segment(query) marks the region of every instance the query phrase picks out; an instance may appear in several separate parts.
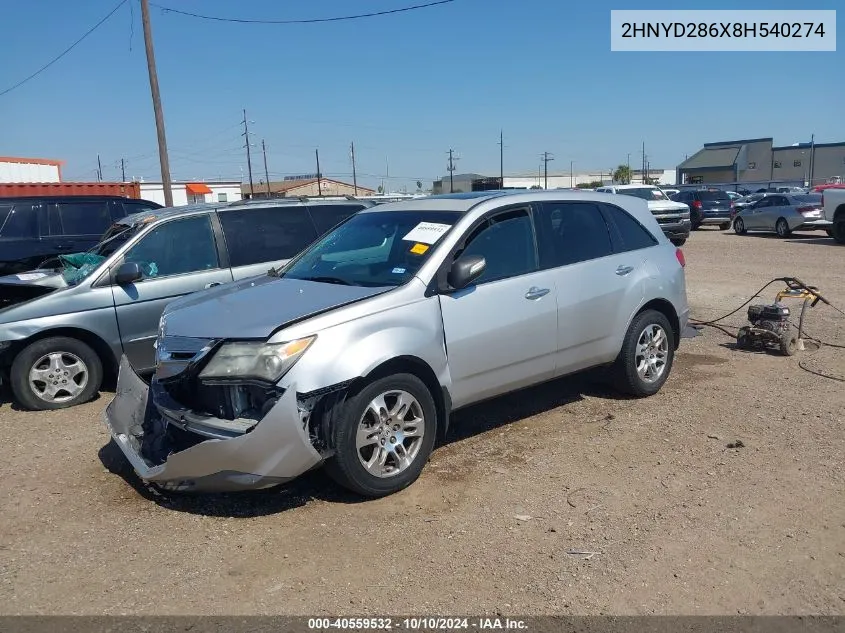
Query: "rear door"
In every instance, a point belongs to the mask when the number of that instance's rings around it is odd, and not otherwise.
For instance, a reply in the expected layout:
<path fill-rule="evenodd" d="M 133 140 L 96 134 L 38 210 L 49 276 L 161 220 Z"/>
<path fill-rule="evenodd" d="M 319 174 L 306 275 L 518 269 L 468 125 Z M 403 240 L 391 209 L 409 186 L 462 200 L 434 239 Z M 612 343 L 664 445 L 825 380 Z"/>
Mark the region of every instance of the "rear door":
<path fill-rule="evenodd" d="M 643 266 L 643 258 L 635 252 L 614 253 L 609 227 L 598 203 L 563 201 L 542 203 L 537 219 L 541 267 L 552 273 L 557 291 L 557 326 L 555 368 L 556 375 L 563 375 L 613 359 L 618 351 L 615 347 L 620 321 L 620 311 L 624 312 L 639 288 L 639 280 L 647 273 Z"/>
<path fill-rule="evenodd" d="M 124 352 L 136 371 L 142 372 L 154 369 L 154 341 L 157 335 L 158 322 L 166 304 L 179 297 L 215 285 L 232 281 L 232 272 L 227 268 L 221 267 L 217 245 L 209 213 L 167 221 L 157 226 L 144 236 L 127 251 L 120 262 L 116 262 L 115 268 L 123 262 L 134 262 L 139 264 L 144 274 L 143 279 L 131 284 L 122 285 L 112 284 L 112 292 Z"/>
<path fill-rule="evenodd" d="M 291 205 L 225 210 L 218 212 L 228 253 L 233 278 L 237 280 L 264 274 L 272 267 L 278 267 L 300 252 L 317 238 L 317 231 L 306 208 L 301 205 Z"/>
<path fill-rule="evenodd" d="M 477 282 L 469 287 L 439 296 L 452 385 L 451 396 L 456 407 L 548 379 L 553 376 L 557 318 L 556 295 L 553 272 L 539 270 L 531 212 L 527 206 L 498 212 L 473 229 L 455 255 L 482 255 L 488 266 Z"/>
<path fill-rule="evenodd" d="M 86 251 L 98 243 L 99 239 L 112 223 L 112 214 L 111 203 L 110 199 L 90 200 L 85 199 L 75 200 L 69 199 L 48 204 L 48 215 L 50 227 L 50 239 L 51 247 L 56 254 L 76 253 Z"/>

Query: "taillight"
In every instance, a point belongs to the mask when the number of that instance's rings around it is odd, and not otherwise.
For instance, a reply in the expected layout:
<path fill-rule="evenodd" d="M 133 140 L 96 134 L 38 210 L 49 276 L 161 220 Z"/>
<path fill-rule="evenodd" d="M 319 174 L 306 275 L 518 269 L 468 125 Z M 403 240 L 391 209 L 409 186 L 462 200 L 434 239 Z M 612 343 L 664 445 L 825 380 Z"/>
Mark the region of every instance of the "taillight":
<path fill-rule="evenodd" d="M 699 200 L 694 200 L 691 206 L 695 208 L 700 210 L 702 207 L 702 202 Z"/>
<path fill-rule="evenodd" d="M 797 210 L 800 214 L 805 215 L 814 215 L 818 214 L 821 210 L 819 207 L 813 206 L 805 206 L 801 207 L 798 207 Z"/>
<path fill-rule="evenodd" d="M 685 261 L 685 257 L 681 249 L 680 248 L 676 248 L 675 254 L 677 259 L 679 263 L 682 267 L 685 267 L 686 262 Z"/>

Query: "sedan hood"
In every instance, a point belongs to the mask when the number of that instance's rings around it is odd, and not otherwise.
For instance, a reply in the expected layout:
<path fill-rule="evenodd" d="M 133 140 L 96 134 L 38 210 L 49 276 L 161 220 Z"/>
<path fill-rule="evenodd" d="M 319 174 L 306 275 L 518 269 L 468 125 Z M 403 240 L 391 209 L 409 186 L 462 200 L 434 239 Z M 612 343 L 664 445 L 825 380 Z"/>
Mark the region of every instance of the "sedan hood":
<path fill-rule="evenodd" d="M 0 309 L 36 298 L 50 293 L 57 289 L 67 287 L 66 283 L 60 272 L 49 270 L 37 270 L 31 272 L 15 274 L 0 277 Z"/>
<path fill-rule="evenodd" d="M 366 287 L 341 285 L 267 276 L 262 276 L 243 280 L 189 295 L 168 305 L 163 317 L 165 333 L 170 336 L 217 339 L 263 339 L 287 324 L 388 291 L 393 287 Z"/>

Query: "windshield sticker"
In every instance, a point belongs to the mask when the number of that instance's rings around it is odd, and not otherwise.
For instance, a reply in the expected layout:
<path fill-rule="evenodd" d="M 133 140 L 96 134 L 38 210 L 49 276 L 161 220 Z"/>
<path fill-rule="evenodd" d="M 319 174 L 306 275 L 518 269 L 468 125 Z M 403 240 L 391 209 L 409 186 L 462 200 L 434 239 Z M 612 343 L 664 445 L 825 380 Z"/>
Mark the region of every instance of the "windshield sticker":
<path fill-rule="evenodd" d="M 392 269 L 391 273 L 394 274 L 402 274 L 406 272 L 406 268 L 400 267 L 396 267 Z"/>
<path fill-rule="evenodd" d="M 425 222 L 421 222 L 402 238 L 406 241 L 420 242 L 424 244 L 433 244 L 447 231 L 451 228 L 451 225 L 438 223 Z"/>
<path fill-rule="evenodd" d="M 40 279 L 49 276 L 45 273 L 23 273 L 21 274 L 17 274 L 16 276 L 19 280 L 24 281 L 30 281 Z"/>
<path fill-rule="evenodd" d="M 429 248 L 427 244 L 416 243 L 409 251 L 414 254 L 421 255 L 425 253 Z"/>

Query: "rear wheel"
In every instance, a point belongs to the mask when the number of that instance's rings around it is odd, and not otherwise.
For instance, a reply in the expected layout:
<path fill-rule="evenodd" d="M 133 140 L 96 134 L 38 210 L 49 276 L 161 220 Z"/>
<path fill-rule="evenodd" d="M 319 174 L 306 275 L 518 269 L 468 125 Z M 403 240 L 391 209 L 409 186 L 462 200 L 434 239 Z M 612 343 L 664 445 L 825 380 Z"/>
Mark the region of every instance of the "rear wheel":
<path fill-rule="evenodd" d="M 13 394 L 20 404 L 31 410 L 50 410 L 70 407 L 90 400 L 100 388 L 102 380 L 102 365 L 98 356 L 90 346 L 77 339 L 66 337 L 52 337 L 35 341 L 23 349 L 16 357 L 11 367 L 10 382 Z"/>
<path fill-rule="evenodd" d="M 736 234 L 741 235 L 746 234 L 747 230 L 745 226 L 744 221 L 741 217 L 737 217 L 734 221 L 734 230 Z"/>
<path fill-rule="evenodd" d="M 637 315 L 633 320 L 626 334 L 622 348 L 616 360 L 614 369 L 616 386 L 622 392 L 639 397 L 648 396 L 657 393 L 668 378 L 673 363 L 674 353 L 674 332 L 668 319 L 664 314 L 655 310 L 646 310 Z"/>
<path fill-rule="evenodd" d="M 841 244 L 845 244 L 845 219 L 838 219 L 840 220 L 835 220 L 832 229 L 832 236 L 837 243 Z"/>
<path fill-rule="evenodd" d="M 782 238 L 786 238 L 791 234 L 791 230 L 788 225 L 787 221 L 783 218 L 779 218 L 776 223 L 775 230 L 778 236 Z"/>
<path fill-rule="evenodd" d="M 418 478 L 434 447 L 437 423 L 436 407 L 431 393 L 420 379 L 410 374 L 397 374 L 373 381 L 342 403 L 332 415 L 335 420 L 331 432 L 335 454 L 326 464 L 327 472 L 338 483 L 348 489 L 364 496 L 377 497 L 394 493 L 408 486 Z"/>

